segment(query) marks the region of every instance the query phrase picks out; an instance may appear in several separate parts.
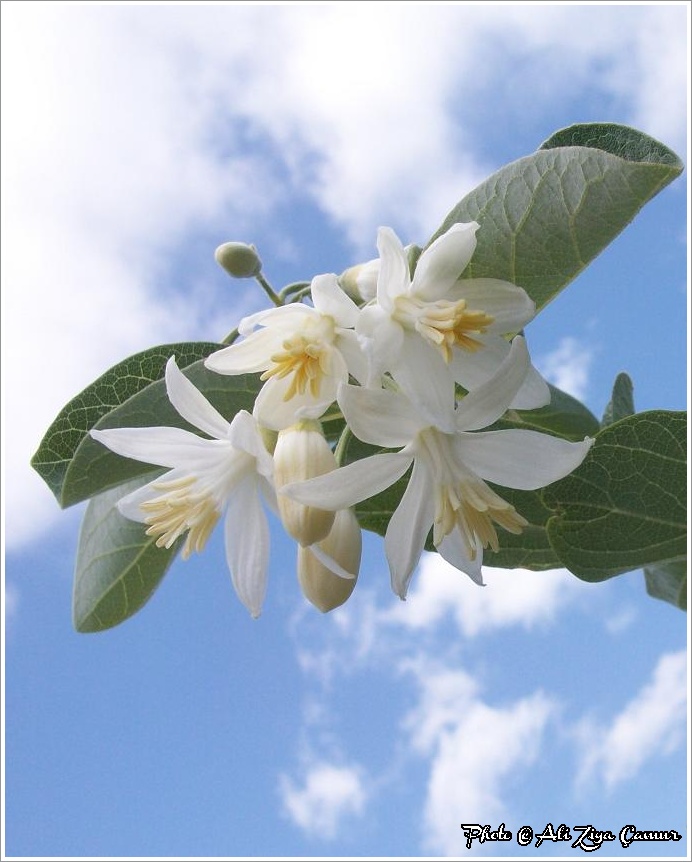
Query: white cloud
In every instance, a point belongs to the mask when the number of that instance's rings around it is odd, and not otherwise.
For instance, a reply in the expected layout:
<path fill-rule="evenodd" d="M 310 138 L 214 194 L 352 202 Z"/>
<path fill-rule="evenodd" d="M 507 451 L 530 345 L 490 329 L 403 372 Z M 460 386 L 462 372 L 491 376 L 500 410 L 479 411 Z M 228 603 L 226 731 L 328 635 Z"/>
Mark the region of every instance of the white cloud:
<path fill-rule="evenodd" d="M 542 375 L 551 383 L 579 400 L 584 400 L 588 389 L 589 372 L 593 357 L 592 349 L 575 338 L 569 336 L 562 339 L 555 350 L 546 355 L 538 357 L 535 364 Z"/>
<path fill-rule="evenodd" d="M 415 747 L 430 757 L 430 770 L 425 803 L 425 846 L 431 853 L 457 857 L 465 852 L 465 839 L 459 823 L 499 824 L 510 819 L 511 813 L 521 814 L 521 805 L 513 801 L 515 788 L 521 786 L 523 774 L 538 759 L 544 730 L 555 707 L 544 694 L 538 692 L 505 706 L 493 707 L 478 698 L 475 682 L 463 671 L 437 668 L 424 661 L 417 668 L 416 675 L 421 691 L 419 703 L 406 719 L 405 726 Z"/>
<path fill-rule="evenodd" d="M 602 779 L 609 790 L 636 775 L 647 761 L 656 756 L 673 752 L 685 741 L 688 679 L 687 656 L 685 651 L 663 655 L 659 660 L 651 678 L 614 718 L 607 727 L 600 727 L 592 720 L 584 722 L 579 731 L 583 751 L 580 757 L 581 768 L 576 785 L 581 786 L 590 779 Z"/>
<path fill-rule="evenodd" d="M 280 776 L 280 792 L 285 812 L 295 824 L 309 836 L 327 840 L 335 838 L 346 820 L 362 813 L 367 797 L 362 771 L 356 766 L 337 765 L 324 761 L 315 761 L 308 769 L 300 785 L 285 775 Z"/>
<path fill-rule="evenodd" d="M 559 611 L 568 604 L 577 600 L 584 591 L 585 585 L 564 569 L 535 572 L 523 569 L 498 569 L 484 566 L 483 572 L 486 586 L 480 587 L 436 554 L 424 553 L 406 602 L 382 613 L 383 621 L 396 624 L 408 629 L 432 629 L 449 614 L 465 636 L 471 639 L 481 633 L 506 627 L 519 626 L 527 629 L 552 622 Z"/>

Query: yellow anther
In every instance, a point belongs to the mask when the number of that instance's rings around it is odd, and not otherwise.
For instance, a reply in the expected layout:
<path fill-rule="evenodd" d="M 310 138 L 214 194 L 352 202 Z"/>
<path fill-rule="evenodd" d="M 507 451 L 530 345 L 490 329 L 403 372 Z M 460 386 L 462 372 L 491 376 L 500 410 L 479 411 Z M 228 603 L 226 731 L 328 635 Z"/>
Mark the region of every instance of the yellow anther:
<path fill-rule="evenodd" d="M 140 508 L 145 515 L 145 523 L 149 526 L 145 533 L 150 536 L 157 536 L 156 546 L 170 548 L 177 539 L 188 530 L 188 534 L 182 553 L 183 559 L 187 559 L 193 551 L 201 552 L 220 516 L 218 509 L 212 495 L 193 490 L 197 480 L 190 476 L 170 481 L 157 482 L 154 487 L 165 492 L 161 496 L 141 503 Z"/>

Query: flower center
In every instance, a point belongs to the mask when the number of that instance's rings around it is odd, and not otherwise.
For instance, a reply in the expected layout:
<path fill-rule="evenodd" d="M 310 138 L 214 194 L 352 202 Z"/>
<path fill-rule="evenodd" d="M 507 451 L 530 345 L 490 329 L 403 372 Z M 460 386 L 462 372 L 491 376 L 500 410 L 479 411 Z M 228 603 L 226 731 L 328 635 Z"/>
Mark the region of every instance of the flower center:
<path fill-rule="evenodd" d="M 308 389 L 312 397 L 319 397 L 322 378 L 328 374 L 328 364 L 334 333 L 334 324 L 332 320 L 323 316 L 320 320 L 307 327 L 307 331 L 292 336 L 283 341 L 282 350 L 272 355 L 270 359 L 273 365 L 262 374 L 260 379 L 264 381 L 272 377 L 283 378 L 293 374 L 292 379 L 283 400 L 288 401 L 297 394 L 304 394 Z"/>
<path fill-rule="evenodd" d="M 139 506 L 145 515 L 145 523 L 150 525 L 145 534 L 157 537 L 156 546 L 169 548 L 185 531 L 189 531 L 182 553 L 183 559 L 188 559 L 192 551 L 201 552 L 221 514 L 211 493 L 204 491 L 194 490 L 199 481 L 192 475 L 173 480 L 157 482 L 153 487 L 165 492 L 153 500 L 142 502 Z"/>
<path fill-rule="evenodd" d="M 452 359 L 452 349 L 456 346 L 473 353 L 482 347 L 482 343 L 472 336 L 482 335 L 493 322 L 494 318 L 483 311 L 467 309 L 465 299 L 455 301 L 443 300 L 428 302 L 409 296 L 401 296 L 396 299 L 395 319 L 408 328 L 413 328 L 440 350 L 446 362 Z"/>
<path fill-rule="evenodd" d="M 420 434 L 419 441 L 435 478 L 435 511 L 433 527 L 433 542 L 436 548 L 453 529 L 458 528 L 470 559 L 475 560 L 479 543 L 484 548 L 490 546 L 493 551 L 498 551 L 499 545 L 495 523 L 512 533 L 519 534 L 528 523 L 515 509 L 512 505 L 503 499 L 461 462 L 454 450 L 454 437 L 429 427 Z"/>

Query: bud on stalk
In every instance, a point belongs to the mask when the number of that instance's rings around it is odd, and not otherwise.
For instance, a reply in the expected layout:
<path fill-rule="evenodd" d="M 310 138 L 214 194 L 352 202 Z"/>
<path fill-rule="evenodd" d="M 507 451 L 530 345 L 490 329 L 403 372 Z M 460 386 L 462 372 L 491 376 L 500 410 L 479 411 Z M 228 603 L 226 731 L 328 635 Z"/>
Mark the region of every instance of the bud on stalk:
<path fill-rule="evenodd" d="M 345 509 L 337 512 L 332 529 L 327 537 L 318 543 L 319 549 L 345 570 L 355 576 L 351 580 L 336 574 L 316 558 L 310 547 L 300 547 L 298 551 L 298 577 L 301 588 L 306 598 L 321 611 L 325 613 L 343 604 L 350 596 L 355 586 L 361 561 L 362 539 L 360 526 L 352 509 Z"/>

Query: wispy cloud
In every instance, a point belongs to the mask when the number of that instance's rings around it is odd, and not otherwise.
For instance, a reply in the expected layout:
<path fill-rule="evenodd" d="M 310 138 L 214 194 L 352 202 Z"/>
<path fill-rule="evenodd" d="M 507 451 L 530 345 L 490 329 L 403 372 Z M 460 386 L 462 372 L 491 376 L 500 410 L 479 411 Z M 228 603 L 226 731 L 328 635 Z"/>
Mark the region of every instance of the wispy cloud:
<path fill-rule="evenodd" d="M 346 822 L 362 813 L 367 799 L 367 792 L 362 769 L 352 765 L 338 765 L 324 761 L 316 761 L 310 764 L 300 782 L 296 782 L 285 774 L 280 777 L 280 793 L 284 811 L 294 824 L 311 837 L 327 840 L 335 839 Z"/>
<path fill-rule="evenodd" d="M 394 606 L 382 614 L 382 622 L 400 626 L 405 629 L 431 629 L 448 616 L 454 619 L 460 631 L 469 639 L 489 631 L 510 627 L 529 629 L 552 622 L 567 605 L 578 600 L 587 587 L 564 569 L 535 572 L 523 569 L 499 569 L 483 567 L 485 587 L 480 587 L 436 554 L 424 554 L 422 558 L 406 603 Z"/>
<path fill-rule="evenodd" d="M 583 400 L 587 394 L 588 388 L 590 367 L 593 359 L 593 349 L 573 337 L 564 337 L 553 351 L 546 355 L 537 357 L 536 366 L 543 376 L 551 383 L 579 400 Z"/>
<path fill-rule="evenodd" d="M 591 780 L 603 780 L 610 791 L 625 780 L 633 778 L 651 758 L 671 753 L 684 743 L 685 735 L 688 674 L 686 651 L 663 655 L 659 660 L 651 678 L 609 723 L 603 727 L 590 718 L 580 725 L 579 732 L 583 754 L 580 758 L 581 769 L 577 779 L 577 787 Z"/>
<path fill-rule="evenodd" d="M 425 802 L 425 823 L 424 846 L 431 853 L 457 857 L 465 852 L 465 839 L 459 823 L 499 823 L 521 813 L 521 807 L 512 790 L 521 784 L 526 772 L 539 756 L 544 730 L 555 707 L 549 699 L 540 691 L 505 706 L 491 706 L 476 695 L 476 686 L 465 672 L 448 669 L 435 672 L 434 667 L 423 666 L 417 682 L 421 688 L 420 702 L 407 718 L 406 723 L 413 745 L 428 756 L 430 763 Z"/>

